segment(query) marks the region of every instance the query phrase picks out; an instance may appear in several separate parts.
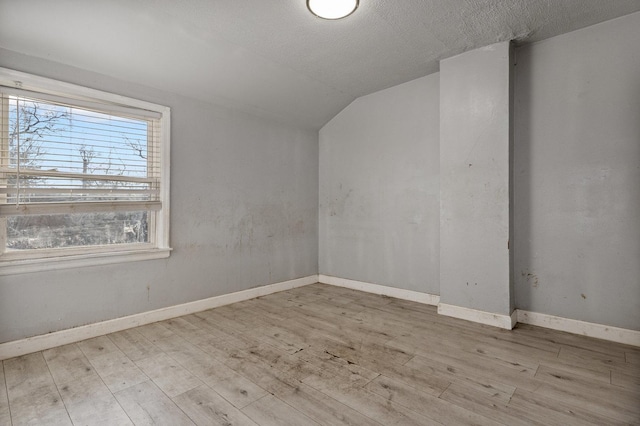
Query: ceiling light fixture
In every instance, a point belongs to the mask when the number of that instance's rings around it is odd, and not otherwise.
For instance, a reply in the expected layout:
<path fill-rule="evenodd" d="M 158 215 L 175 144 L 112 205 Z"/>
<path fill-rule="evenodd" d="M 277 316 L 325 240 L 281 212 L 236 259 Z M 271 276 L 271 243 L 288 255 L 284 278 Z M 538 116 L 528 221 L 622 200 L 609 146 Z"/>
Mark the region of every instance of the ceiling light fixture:
<path fill-rule="evenodd" d="M 307 0 L 307 6 L 311 13 L 323 19 L 332 20 L 340 19 L 350 15 L 356 10 L 359 4 L 359 0 Z"/>

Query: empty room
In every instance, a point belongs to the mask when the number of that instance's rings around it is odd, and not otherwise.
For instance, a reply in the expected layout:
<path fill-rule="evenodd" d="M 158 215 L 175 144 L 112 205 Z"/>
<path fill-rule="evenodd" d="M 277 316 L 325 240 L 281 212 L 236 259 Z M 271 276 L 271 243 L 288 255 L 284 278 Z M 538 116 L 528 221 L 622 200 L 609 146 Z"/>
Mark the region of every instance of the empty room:
<path fill-rule="evenodd" d="M 40 425 L 640 425 L 640 0 L 57 0 L 0 0 L 0 426 Z"/>

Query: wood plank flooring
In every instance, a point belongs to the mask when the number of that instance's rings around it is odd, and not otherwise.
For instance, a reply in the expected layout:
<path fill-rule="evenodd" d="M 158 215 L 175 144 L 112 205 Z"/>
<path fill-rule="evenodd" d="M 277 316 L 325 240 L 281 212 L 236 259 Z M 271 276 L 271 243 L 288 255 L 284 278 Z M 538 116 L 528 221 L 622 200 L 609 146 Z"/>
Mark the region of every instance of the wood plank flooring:
<path fill-rule="evenodd" d="M 435 307 L 320 284 L 316 284 L 3 361 L 0 371 L 0 425 L 152 425 L 432 425 L 605 425 L 640 424 L 640 349 L 526 325 L 507 331 L 437 315 Z"/>

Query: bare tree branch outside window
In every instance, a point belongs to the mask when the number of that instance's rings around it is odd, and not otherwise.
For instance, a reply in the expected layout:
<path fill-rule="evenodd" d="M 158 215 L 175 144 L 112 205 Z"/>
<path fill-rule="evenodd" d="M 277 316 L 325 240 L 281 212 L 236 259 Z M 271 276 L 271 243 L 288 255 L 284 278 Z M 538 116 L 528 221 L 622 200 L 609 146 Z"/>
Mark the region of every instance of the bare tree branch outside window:
<path fill-rule="evenodd" d="M 75 109 L 21 99 L 15 106 L 15 113 L 9 121 L 9 167 L 17 168 L 18 162 L 21 169 L 48 169 L 62 155 L 56 152 L 51 141 L 61 142 L 67 135 L 87 133 L 88 143 L 68 142 L 70 164 L 81 164 L 82 174 L 88 177 L 77 180 L 84 192 L 83 196 L 105 187 L 106 192 L 91 196 L 93 201 L 110 200 L 109 188 L 116 189 L 130 184 L 123 181 L 108 181 L 90 178 L 91 174 L 124 176 L 132 158 L 137 157 L 144 160 L 139 162 L 140 173 L 146 174 L 146 159 L 147 153 L 146 138 L 141 140 L 123 134 L 112 137 L 118 142 L 111 148 L 103 137 L 90 134 L 104 132 L 108 125 L 94 124 L 102 120 L 107 122 L 109 116 L 105 114 L 91 113 L 79 120 L 74 119 Z M 147 211 L 114 212 L 21 216 L 11 216 L 7 218 L 7 249 L 31 249 L 143 242 L 148 242 Z M 29 188 L 46 187 L 48 178 L 20 175 L 20 197 L 29 197 Z M 72 194 L 51 194 L 49 199 L 41 194 L 39 202 L 56 201 L 61 197 L 67 200 Z M 16 175 L 6 180 L 9 187 L 16 187 Z M 77 127 L 94 126 L 88 129 L 74 129 L 77 120 Z M 90 138 L 98 138 L 98 143 Z"/>

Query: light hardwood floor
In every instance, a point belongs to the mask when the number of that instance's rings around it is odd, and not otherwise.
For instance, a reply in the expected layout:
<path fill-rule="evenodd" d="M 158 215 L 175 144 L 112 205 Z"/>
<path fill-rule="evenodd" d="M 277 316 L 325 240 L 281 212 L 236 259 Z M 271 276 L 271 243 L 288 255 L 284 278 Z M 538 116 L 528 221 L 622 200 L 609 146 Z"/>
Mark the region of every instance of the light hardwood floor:
<path fill-rule="evenodd" d="M 49 425 L 121 424 L 280 425 L 359 425 L 502 424 L 577 425 L 640 424 L 640 349 L 526 325 L 507 331 L 437 315 L 435 307 L 320 284 L 316 284 L 3 361 L 0 371 L 0 425 L 44 424 Z"/>

